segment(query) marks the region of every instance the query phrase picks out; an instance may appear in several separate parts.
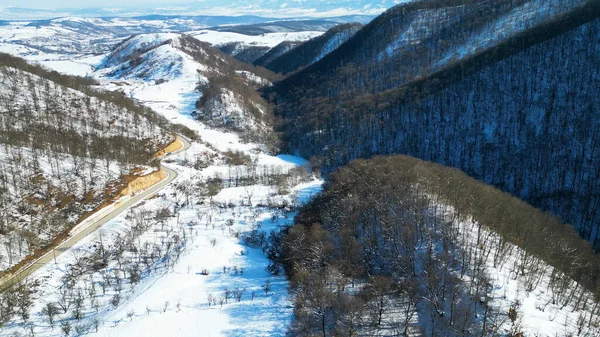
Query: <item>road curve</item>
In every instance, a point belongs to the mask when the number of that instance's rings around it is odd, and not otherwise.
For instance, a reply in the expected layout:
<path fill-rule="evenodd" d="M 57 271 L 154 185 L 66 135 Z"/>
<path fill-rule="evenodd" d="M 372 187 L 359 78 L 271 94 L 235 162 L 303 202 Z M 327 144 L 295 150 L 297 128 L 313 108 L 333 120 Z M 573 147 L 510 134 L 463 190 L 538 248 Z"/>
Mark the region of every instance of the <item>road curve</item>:
<path fill-rule="evenodd" d="M 91 223 L 85 228 L 61 243 L 32 263 L 24 267 L 14 274 L 5 277 L 5 279 L 0 280 L 0 292 L 23 280 L 37 270 L 54 259 L 63 252 L 69 249 L 88 235 L 124 212 L 131 207 L 145 199 L 155 194 L 176 179 L 178 175 L 177 172 L 161 164 L 161 169 L 167 174 L 166 178 L 144 191 L 132 197 L 118 206 L 112 211 L 108 213 L 101 218 Z M 182 148 L 172 153 L 162 156 L 162 158 L 187 150 L 192 145 L 183 137 L 177 135 L 177 140 L 183 144 Z"/>

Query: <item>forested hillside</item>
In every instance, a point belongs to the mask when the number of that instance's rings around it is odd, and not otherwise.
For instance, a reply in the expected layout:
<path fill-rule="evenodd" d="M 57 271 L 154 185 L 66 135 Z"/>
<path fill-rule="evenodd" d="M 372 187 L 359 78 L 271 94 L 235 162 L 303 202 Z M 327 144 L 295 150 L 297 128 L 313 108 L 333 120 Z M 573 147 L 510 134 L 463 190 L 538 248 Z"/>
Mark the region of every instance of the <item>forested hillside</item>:
<path fill-rule="evenodd" d="M 412 68 L 405 64 L 396 69 L 377 64 L 378 68 L 399 81 L 388 81 L 386 76 L 371 73 L 360 64 L 347 63 L 333 73 L 325 74 L 321 82 L 331 86 L 327 90 L 290 85 L 304 81 L 319 81 L 317 70 L 329 66 L 338 51 L 358 43 L 361 34 L 374 28 L 372 23 L 324 60 L 282 82 L 274 89 L 279 106 L 278 112 L 286 120 L 282 126 L 291 149 L 309 157 L 327 171 L 360 157 L 367 157 L 377 154 L 400 153 L 460 168 L 472 176 L 511 193 L 574 224 L 582 237 L 600 247 L 600 214 L 597 210 L 600 201 L 598 136 L 600 132 L 599 118 L 598 81 L 600 5 L 597 1 L 588 1 L 585 6 L 562 15 L 553 16 L 562 6 L 573 5 L 565 2 L 541 8 L 533 17 L 547 16 L 547 21 L 499 42 L 496 46 L 469 56 L 465 53 L 463 61 L 451 63 L 429 76 L 426 69 L 436 69 L 434 60 L 444 53 L 432 49 L 425 59 L 434 68 Z M 407 68 L 423 74 L 402 85 L 409 78 L 402 75 Z M 411 5 L 397 7 L 386 14 L 407 11 Z M 504 21 L 499 19 L 481 32 L 497 27 Z M 494 1 L 510 7 L 520 1 Z M 488 39 L 504 35 L 505 31 L 498 31 Z M 308 96 L 304 99 L 294 98 L 302 92 Z M 365 49 L 356 47 L 357 53 Z M 360 95 L 370 91 L 377 93 Z M 384 90 L 399 85 L 396 89 Z"/>
<path fill-rule="evenodd" d="M 149 109 L 140 107 L 120 94 L 92 90 L 93 80 L 60 75 L 26 63 L 20 59 L 0 53 L 0 172 L 0 269 L 4 271 L 35 251 L 43 248 L 68 231 L 84 215 L 118 194 L 131 176 L 153 171 L 147 165 L 155 153 L 174 140 L 168 133 L 166 122 Z"/>
<path fill-rule="evenodd" d="M 328 54 L 332 52 L 358 32 L 363 26 L 357 23 L 352 23 L 335 26 L 322 35 L 312 39 L 276 58 L 270 62 L 265 64 L 266 68 L 278 73 L 286 74 L 310 65 L 320 60 Z"/>
<path fill-rule="evenodd" d="M 297 216 L 296 223 L 284 236 L 280 260 L 286 267 L 295 295 L 295 321 L 292 331 L 294 335 L 351 336 L 596 336 L 600 332 L 599 309 L 600 261 L 588 242 L 580 238 L 571 227 L 509 195 L 477 181 L 458 170 L 404 156 L 394 156 L 355 161 L 328 176 L 325 191 Z"/>

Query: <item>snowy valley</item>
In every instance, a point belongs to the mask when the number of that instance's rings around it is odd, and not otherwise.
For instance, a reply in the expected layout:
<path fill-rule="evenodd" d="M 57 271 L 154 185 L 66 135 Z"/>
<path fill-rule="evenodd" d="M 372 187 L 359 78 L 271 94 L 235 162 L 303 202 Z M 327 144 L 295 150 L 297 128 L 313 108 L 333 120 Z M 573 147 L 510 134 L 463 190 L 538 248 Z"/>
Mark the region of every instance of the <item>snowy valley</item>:
<path fill-rule="evenodd" d="M 527 182 L 512 165 L 506 184 L 500 183 L 495 166 L 480 164 L 494 159 L 451 140 L 472 138 L 450 131 L 454 120 L 467 127 L 481 119 L 482 129 L 472 128 L 473 144 L 492 148 L 497 126 L 523 118 L 525 124 L 559 117 L 551 105 L 564 100 L 579 107 L 586 130 L 596 130 L 597 101 L 584 94 L 568 94 L 572 85 L 586 92 L 597 87 L 595 68 L 572 82 L 567 77 L 598 60 L 599 6 L 588 0 L 559 4 L 552 0 L 423 0 L 397 5 L 372 21 L 368 15 L 286 19 L 254 16 L 203 16 L 75 17 L 0 22 L 0 301 L 0 336 L 424 336 L 591 337 L 600 335 L 600 257 L 579 229 L 485 183 L 525 186 Z M 595 190 L 591 173 L 578 178 L 558 172 L 530 178 L 569 196 L 587 189 L 593 203 Z M 484 95 L 493 85 L 515 103 L 505 108 L 542 101 L 527 117 L 498 113 L 495 120 L 473 110 L 492 110 L 501 105 Z M 595 168 L 598 136 L 582 133 L 576 139 L 586 144 L 571 165 L 591 171 Z M 527 77 L 547 82 L 555 89 L 551 99 L 545 87 L 521 98 L 511 81 Z M 480 182 L 453 168 L 403 156 L 406 152 L 424 160 L 436 160 L 429 152 L 454 154 L 442 163 L 484 171 Z M 570 60 L 563 69 L 514 70 L 532 60 Z M 570 26 L 546 36 L 539 29 L 567 22 Z M 588 11 L 584 20 L 568 20 L 583 7 Z M 533 138 L 541 134 L 528 126 L 522 133 Z M 593 214 L 596 204 L 578 205 Z M 570 157 L 561 150 L 555 162 Z M 520 152 L 512 162 L 530 157 Z M 564 117 L 570 133 L 577 129 Z M 559 179 L 572 181 L 569 185 L 554 183 Z M 532 163 L 527 170 L 542 171 Z"/>
<path fill-rule="evenodd" d="M 287 155 L 272 156 L 267 145 L 242 141 L 239 134 L 226 131 L 223 123 L 216 129 L 200 122 L 192 115 L 202 94 L 201 86 L 215 76 L 235 76 L 240 84 L 254 89 L 271 82 L 222 52 L 188 36 L 175 33 L 141 34 L 118 44 L 110 53 L 100 56 L 62 55 L 59 61 L 41 61 L 40 55 L 24 54 L 29 60 L 68 74 L 91 76 L 94 88 L 121 93 L 154 110 L 172 124 L 186 125 L 193 138 L 191 148 L 163 160 L 164 165 L 177 172 L 176 180 L 156 195 L 136 205 L 52 260 L 26 279 L 27 288 L 17 300 L 5 291 L 0 304 L 3 320 L 2 335 L 18 335 L 53 336 L 69 334 L 79 335 L 95 332 L 105 336 L 165 335 L 174 331 L 173 326 L 178 324 L 177 336 L 196 335 L 199 330 L 205 331 L 204 336 L 239 335 L 263 336 L 284 334 L 292 320 L 293 304 L 288 295 L 288 286 L 282 271 L 268 270 L 269 236 L 274 237 L 283 226 L 291 224 L 297 207 L 319 192 L 322 182 L 315 178 L 303 159 Z M 250 138 L 252 128 L 268 128 L 263 119 L 254 119 L 243 105 L 259 104 L 239 98 L 241 93 L 224 91 L 220 112 L 210 111 L 216 115 L 236 116 L 244 126 L 244 138 Z M 88 174 L 101 180 L 102 164 Z M 271 36 L 263 36 L 261 42 L 271 46 L 284 40 L 271 41 Z M 69 163 L 58 163 L 57 170 L 72 171 Z M 20 54 L 21 49 L 12 46 L 5 49 Z M 12 314 L 20 315 L 21 319 L 12 321 Z M 112 179 L 120 177 L 113 168 Z M 26 81 L 12 87 L 26 87 Z M 40 158 L 42 168 L 46 159 Z"/>

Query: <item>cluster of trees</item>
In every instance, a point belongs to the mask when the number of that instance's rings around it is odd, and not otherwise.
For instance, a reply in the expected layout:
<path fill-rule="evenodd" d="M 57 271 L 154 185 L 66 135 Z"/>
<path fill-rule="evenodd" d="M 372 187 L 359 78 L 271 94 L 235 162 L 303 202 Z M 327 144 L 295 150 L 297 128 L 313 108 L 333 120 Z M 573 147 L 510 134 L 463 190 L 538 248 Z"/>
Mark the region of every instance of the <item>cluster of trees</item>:
<path fill-rule="evenodd" d="M 315 164 L 329 171 L 356 158 L 366 158 L 378 154 L 404 154 L 460 168 L 472 176 L 498 187 L 562 218 L 575 226 L 582 237 L 600 247 L 600 214 L 597 206 L 600 200 L 598 136 L 600 132 L 598 121 L 599 101 L 597 95 L 597 56 L 600 4 L 589 1 L 584 6 L 504 41 L 497 46 L 428 76 L 424 69 L 424 77 L 392 90 L 367 89 L 369 86 L 393 83 L 364 72 L 356 64 L 338 68 L 335 83 L 323 78 L 328 88 L 316 86 L 312 89 L 299 85 L 275 89 L 280 104 L 277 111 L 284 119 L 281 129 L 291 150 L 312 158 Z M 302 80 L 309 81 L 319 79 L 315 71 Z M 333 60 L 329 57 L 314 65 L 322 67 Z M 393 74 L 398 71 L 381 65 L 382 69 Z M 302 92 L 308 93 L 306 100 L 296 97 Z M 282 81 L 280 85 L 284 87 L 293 82 Z M 376 93 L 362 95 L 365 89 Z M 439 56 L 435 48 L 430 55 Z M 302 78 L 302 72 L 292 78 Z"/>
<path fill-rule="evenodd" d="M 577 333 L 565 328 L 564 334 L 597 335 L 600 293 L 600 262 L 587 241 L 581 239 L 571 227 L 511 196 L 469 177 L 458 170 L 404 156 L 394 156 L 355 161 L 328 176 L 325 191 L 297 215 L 296 223 L 282 239 L 280 262 L 284 265 L 296 294 L 294 332 L 298 335 L 337 335 L 420 334 L 428 336 L 494 336 L 503 335 L 518 336 L 521 331 L 520 322 L 526 313 L 519 310 L 519 303 L 538 289 L 549 297 L 537 310 L 545 311 L 547 306 L 586 312 L 577 323 Z M 509 309 L 499 306 L 493 301 L 508 294 L 494 293 L 508 281 L 490 276 L 491 264 L 496 271 L 505 268 L 524 285 L 524 292 L 515 296 Z"/>
<path fill-rule="evenodd" d="M 246 140 L 259 140 L 267 144 L 275 144 L 276 139 L 273 135 L 273 128 L 274 120 L 271 108 L 259 94 L 255 86 L 249 84 L 247 80 L 242 76 L 232 73 L 224 75 L 217 75 L 209 78 L 207 83 L 201 83 L 198 90 L 203 94 L 196 103 L 194 117 L 198 120 L 213 127 L 240 133 Z"/>
<path fill-rule="evenodd" d="M 25 149 L 21 147 L 0 145 L 0 202 L 3 206 L 0 212 L 0 242 L 3 251 L 0 255 L 0 264 L 3 270 L 16 264 L 23 258 L 48 245 L 74 225 L 86 212 L 97 207 L 115 195 L 120 191 L 106 189 L 106 185 L 119 179 L 121 175 L 129 172 L 129 166 L 108 161 L 106 167 L 100 159 L 73 156 L 36 149 Z"/>

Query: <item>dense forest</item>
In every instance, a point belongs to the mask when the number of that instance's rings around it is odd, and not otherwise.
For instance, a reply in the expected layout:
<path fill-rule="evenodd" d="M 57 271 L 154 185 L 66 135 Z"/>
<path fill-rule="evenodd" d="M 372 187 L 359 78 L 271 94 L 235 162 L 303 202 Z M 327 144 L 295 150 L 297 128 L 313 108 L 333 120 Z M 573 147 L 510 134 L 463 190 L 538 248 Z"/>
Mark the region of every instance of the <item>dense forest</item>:
<path fill-rule="evenodd" d="M 432 74 L 452 64 L 506 43 L 510 39 L 566 16 L 572 16 L 575 21 L 582 22 L 591 9 L 581 10 L 583 6 L 595 6 L 594 1 L 580 0 L 558 2 L 554 0 L 494 0 L 490 1 L 468 0 L 421 0 L 399 5 L 390 9 L 372 21 L 341 46 L 313 65 L 279 83 L 274 89 L 280 102 L 293 102 L 304 98 L 318 101 L 320 97 L 333 97 L 349 92 L 355 94 L 375 93 L 395 88 Z M 538 42 L 555 33 L 555 29 L 545 29 L 531 40 L 522 41 L 514 48 L 521 49 L 533 42 Z M 498 58 L 489 60 L 488 64 L 496 62 Z M 572 25 L 566 25 L 563 32 Z"/>
<path fill-rule="evenodd" d="M 396 84 L 366 70 L 359 64 L 350 63 L 337 70 L 335 85 L 324 72 L 323 82 L 329 89 L 318 87 L 308 89 L 299 83 L 314 79 L 320 68 L 331 64 L 335 53 L 277 85 L 272 92 L 279 105 L 277 111 L 284 121 L 281 127 L 291 150 L 313 158 L 313 162 L 327 172 L 356 158 L 382 154 L 400 153 L 460 168 L 475 178 L 494 185 L 574 224 L 580 235 L 600 247 L 600 225 L 598 175 L 600 164 L 598 111 L 598 58 L 600 19 L 600 3 L 591 0 L 586 5 L 508 38 L 495 46 L 453 63 L 430 75 L 424 75 L 394 89 L 376 92 Z M 374 27 L 372 23 L 339 49 L 356 46 L 357 38 Z M 396 7 L 384 16 L 408 10 L 411 5 Z M 382 64 L 380 70 L 390 74 L 397 71 Z M 306 99 L 295 97 L 301 92 L 306 92 Z M 378 93 L 361 95 L 370 90 Z M 503 1 L 514 5 L 518 1 Z"/>
<path fill-rule="evenodd" d="M 328 176 L 324 192 L 300 212 L 293 227 L 283 236 L 279 261 L 283 263 L 290 278 L 295 296 L 296 319 L 292 330 L 295 335 L 349 336 L 370 335 L 475 336 L 505 336 L 544 335 L 532 320 L 543 313 L 566 308 L 580 317 L 575 325 L 551 329 L 552 335 L 593 336 L 599 333 L 600 261 L 589 243 L 579 237 L 573 228 L 510 195 L 482 183 L 455 169 L 405 156 L 396 156 L 354 161 Z M 524 304 L 533 300 L 537 305 L 533 310 Z"/>

